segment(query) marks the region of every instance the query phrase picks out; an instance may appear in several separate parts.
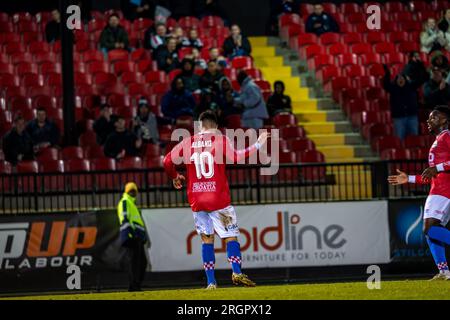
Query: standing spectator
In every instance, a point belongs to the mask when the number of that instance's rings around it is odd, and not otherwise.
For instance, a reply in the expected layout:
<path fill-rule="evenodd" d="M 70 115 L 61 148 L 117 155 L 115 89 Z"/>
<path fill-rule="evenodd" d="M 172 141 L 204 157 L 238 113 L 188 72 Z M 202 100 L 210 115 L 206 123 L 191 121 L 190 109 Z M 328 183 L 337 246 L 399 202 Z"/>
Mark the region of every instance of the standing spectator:
<path fill-rule="evenodd" d="M 219 107 L 220 105 L 220 110 L 219 114 L 220 124 L 224 124 L 226 117 L 236 114 L 241 114 L 242 110 L 239 106 L 238 101 L 239 97 L 239 93 L 234 90 L 231 83 L 230 79 L 226 77 L 222 77 L 219 81 L 219 87 L 220 91 L 218 99 Z"/>
<path fill-rule="evenodd" d="M 23 160 L 31 160 L 34 158 L 33 149 L 33 144 L 31 138 L 25 129 L 26 125 L 24 118 L 21 116 L 17 116 L 14 122 L 14 127 L 4 136 L 3 141 L 3 151 L 5 156 L 5 160 L 9 162 L 14 165 Z"/>
<path fill-rule="evenodd" d="M 264 123 L 264 119 L 266 119 L 269 117 L 264 99 L 261 90 L 249 76 L 244 71 L 240 71 L 237 77 L 238 82 L 241 88 L 240 94 L 239 101 L 243 108 L 242 119 L 241 123 L 242 127 L 247 128 L 259 129 L 263 127 Z"/>
<path fill-rule="evenodd" d="M 207 88 L 211 89 L 214 93 L 218 93 L 219 89 L 219 84 L 218 86 L 219 81 L 224 75 L 219 71 L 217 63 L 213 61 L 209 61 L 207 70 L 204 73 L 200 79 L 200 87 L 203 88 Z"/>
<path fill-rule="evenodd" d="M 158 117 L 151 111 L 150 107 L 146 98 L 142 97 L 139 101 L 138 112 L 137 116 L 133 119 L 133 131 L 138 138 L 138 139 L 142 139 L 144 143 L 159 144 Z"/>
<path fill-rule="evenodd" d="M 155 7 L 155 1 L 147 0 L 120 0 L 121 8 L 125 18 L 130 21 L 140 18 L 144 18 L 153 19 L 154 15 Z"/>
<path fill-rule="evenodd" d="M 115 131 L 110 134 L 106 140 L 104 147 L 105 156 L 116 159 L 122 159 L 128 157 L 138 156 L 140 147 L 142 146 L 142 140 L 137 138 L 133 133 L 126 129 L 126 121 L 122 116 L 118 116 L 115 122 Z"/>
<path fill-rule="evenodd" d="M 241 34 L 241 28 L 235 24 L 231 26 L 231 35 L 225 39 L 223 46 L 224 55 L 228 58 L 231 59 L 238 56 L 250 56 L 251 52 L 251 45 L 247 37 L 246 37 Z"/>
<path fill-rule="evenodd" d="M 198 31 L 194 28 L 189 31 L 188 37 L 183 38 L 182 43 L 181 41 L 182 47 L 187 47 L 196 48 L 200 51 L 203 47 L 203 43 L 199 37 L 198 35 Z"/>
<path fill-rule="evenodd" d="M 414 51 L 409 54 L 409 61 L 405 66 L 402 72 L 410 81 L 413 86 L 418 87 L 422 86 L 429 78 L 429 74 L 423 62 L 421 61 L 419 53 Z"/>
<path fill-rule="evenodd" d="M 278 25 L 278 20 L 281 14 L 285 14 L 300 13 L 300 7 L 299 0 L 270 0 L 270 15 L 268 25 L 269 30 L 267 31 L 272 35 L 276 36 L 279 34 Z"/>
<path fill-rule="evenodd" d="M 108 137 L 115 129 L 115 122 L 117 118 L 112 112 L 112 108 L 107 104 L 102 104 L 100 107 L 100 115 L 98 119 L 94 123 L 93 128 L 96 134 L 96 140 L 99 145 L 104 145 Z"/>
<path fill-rule="evenodd" d="M 436 67 L 433 67 L 430 80 L 425 83 L 424 88 L 424 98 L 426 107 L 432 109 L 439 105 L 448 105 L 450 101 L 450 88 L 449 84 L 444 80 L 447 74 L 443 74 L 442 70 Z"/>
<path fill-rule="evenodd" d="M 319 4 L 315 4 L 313 13 L 307 18 L 306 25 L 306 32 L 315 34 L 319 36 L 327 32 L 339 32 L 339 26 L 333 17 L 329 14 L 324 11 L 323 5 Z"/>
<path fill-rule="evenodd" d="M 109 16 L 108 25 L 102 30 L 100 37 L 100 46 L 103 52 L 106 53 L 111 50 L 116 49 L 123 49 L 128 50 L 129 43 L 128 34 L 126 30 L 120 25 L 120 17 L 114 13 Z"/>
<path fill-rule="evenodd" d="M 162 23 L 158 23 L 155 27 L 151 26 L 146 30 L 144 37 L 144 48 L 153 50 L 154 54 L 160 47 L 163 47 L 166 43 L 167 37 L 168 39 L 167 29 L 166 25 Z"/>
<path fill-rule="evenodd" d="M 444 33 L 440 30 L 437 27 L 435 19 L 429 18 L 424 26 L 424 30 L 421 32 L 420 37 L 421 47 L 421 51 L 429 54 L 436 50 L 441 50 L 447 46 L 447 42 Z"/>
<path fill-rule="evenodd" d="M 181 64 L 182 70 L 181 74 L 179 75 L 182 79 L 184 83 L 185 87 L 185 89 L 192 93 L 197 92 L 200 90 L 200 76 L 194 73 L 195 67 L 195 63 L 192 59 L 184 58 Z"/>
<path fill-rule="evenodd" d="M 179 59 L 178 52 L 175 39 L 171 38 L 167 40 L 167 45 L 159 47 L 156 52 L 155 56 L 159 69 L 164 71 L 167 73 L 178 68 L 180 64 Z"/>
<path fill-rule="evenodd" d="M 161 102 L 161 106 L 164 116 L 169 118 L 175 121 L 179 117 L 184 115 L 188 115 L 192 116 L 196 104 L 195 100 L 193 96 L 190 92 L 186 90 L 182 77 L 178 77 L 173 80 L 171 87 L 171 90 L 164 95 Z"/>
<path fill-rule="evenodd" d="M 52 20 L 47 23 L 45 28 L 46 40 L 48 43 L 52 43 L 58 40 L 60 40 L 60 28 L 61 20 L 60 13 L 58 9 L 53 9 L 51 12 Z"/>
<path fill-rule="evenodd" d="M 51 121 L 47 118 L 47 114 L 45 108 L 39 107 L 36 111 L 36 118 L 28 123 L 26 127 L 27 132 L 31 138 L 35 153 L 41 149 L 57 145 L 59 141 L 60 135 L 59 129 L 55 123 Z"/>
<path fill-rule="evenodd" d="M 292 112 L 291 99 L 289 96 L 284 94 L 285 90 L 285 84 L 281 81 L 276 81 L 274 84 L 274 92 L 269 98 L 267 104 L 268 110 L 270 115 L 273 116 L 281 112 Z"/>
<path fill-rule="evenodd" d="M 395 135 L 403 141 L 407 135 L 418 135 L 418 104 L 417 87 L 414 87 L 406 77 L 402 74 L 397 75 L 394 81 L 391 82 L 390 77 L 391 75 L 387 65 L 384 65 L 385 71 L 383 82 L 384 89 L 390 94 L 391 117 L 393 118 Z"/>
<path fill-rule="evenodd" d="M 438 24 L 438 28 L 444 33 L 449 33 L 450 31 L 450 9 L 446 9 L 445 11 L 444 9 L 443 15 L 441 20 Z"/>

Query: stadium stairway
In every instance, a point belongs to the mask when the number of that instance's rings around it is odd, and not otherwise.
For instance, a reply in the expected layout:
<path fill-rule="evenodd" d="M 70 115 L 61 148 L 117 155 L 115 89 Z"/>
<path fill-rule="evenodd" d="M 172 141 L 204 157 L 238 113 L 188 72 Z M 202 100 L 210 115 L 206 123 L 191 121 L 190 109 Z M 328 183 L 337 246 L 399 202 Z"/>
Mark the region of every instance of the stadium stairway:
<path fill-rule="evenodd" d="M 286 92 L 292 99 L 293 112 L 297 117 L 299 124 L 305 129 L 308 138 L 314 141 L 317 149 L 325 155 L 326 163 L 338 163 L 372 161 L 380 159 L 371 151 L 370 145 L 365 142 L 359 131 L 354 131 L 351 124 L 339 106 L 328 96 L 324 93 L 321 85 L 315 78 L 313 70 L 308 70 L 306 62 L 300 60 L 297 53 L 283 45 L 280 39 L 275 37 L 249 37 L 252 47 L 252 55 L 254 59 L 254 65 L 262 71 L 263 77 L 272 84 L 277 80 L 285 82 Z M 336 185 L 331 187 L 330 193 L 335 196 L 350 197 L 360 195 L 364 198 L 371 198 L 370 172 L 360 169 L 350 169 L 345 171 L 333 172 L 336 180 Z"/>

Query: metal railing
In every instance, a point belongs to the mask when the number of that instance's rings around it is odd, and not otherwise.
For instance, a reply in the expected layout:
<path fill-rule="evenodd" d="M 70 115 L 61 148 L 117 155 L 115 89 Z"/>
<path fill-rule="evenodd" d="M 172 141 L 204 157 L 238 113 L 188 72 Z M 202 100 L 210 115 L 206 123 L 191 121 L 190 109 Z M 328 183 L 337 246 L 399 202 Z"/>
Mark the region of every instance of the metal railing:
<path fill-rule="evenodd" d="M 428 191 L 428 186 L 419 185 L 389 186 L 387 182 L 387 176 L 394 173 L 397 168 L 412 174 L 420 174 L 427 165 L 426 161 L 380 161 L 376 162 L 308 164 L 281 164 L 277 175 L 271 176 L 260 175 L 261 166 L 248 165 L 228 167 L 227 172 L 233 204 L 251 204 L 301 202 L 349 201 L 381 199 L 410 198 L 425 196 Z M 119 200 L 126 182 L 135 181 L 139 187 L 138 203 L 141 208 L 179 207 L 188 205 L 185 190 L 180 191 L 173 188 L 163 169 L 143 169 L 145 170 L 98 171 L 75 173 L 46 173 L 28 174 L 18 173 L 0 175 L 0 214 L 39 213 L 78 211 L 114 208 Z"/>

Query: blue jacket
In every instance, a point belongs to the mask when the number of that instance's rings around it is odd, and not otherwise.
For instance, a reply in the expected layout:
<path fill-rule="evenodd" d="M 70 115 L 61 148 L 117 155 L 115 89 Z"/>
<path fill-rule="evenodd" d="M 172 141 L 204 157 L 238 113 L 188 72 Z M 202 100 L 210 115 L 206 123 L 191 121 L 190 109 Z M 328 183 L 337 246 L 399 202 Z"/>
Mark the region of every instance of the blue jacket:
<path fill-rule="evenodd" d="M 237 100 L 244 105 L 244 109 L 242 115 L 242 119 L 253 119 L 255 118 L 266 119 L 269 117 L 265 101 L 263 96 L 261 90 L 249 76 L 242 82 L 240 96 Z"/>
<path fill-rule="evenodd" d="M 165 117 L 170 117 L 168 118 L 176 119 L 181 116 L 186 115 L 193 115 L 193 111 L 196 104 L 195 100 L 192 94 L 185 89 L 182 93 L 178 93 L 173 90 L 171 90 L 165 94 L 162 99 L 161 104 L 162 111 Z"/>

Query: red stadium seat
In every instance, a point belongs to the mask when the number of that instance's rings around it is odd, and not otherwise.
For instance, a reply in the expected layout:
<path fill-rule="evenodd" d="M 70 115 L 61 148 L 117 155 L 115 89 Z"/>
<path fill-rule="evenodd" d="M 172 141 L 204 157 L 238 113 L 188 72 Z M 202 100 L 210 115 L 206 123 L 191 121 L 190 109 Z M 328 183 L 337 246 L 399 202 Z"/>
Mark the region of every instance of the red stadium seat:
<path fill-rule="evenodd" d="M 381 136 L 377 138 L 376 138 L 374 142 L 372 144 L 373 149 L 380 154 L 383 150 L 388 149 L 401 149 L 402 145 L 401 141 L 398 137 L 394 136 Z"/>
<path fill-rule="evenodd" d="M 294 126 L 288 126 L 280 128 L 280 137 L 285 140 L 295 139 L 299 137 L 305 137 L 305 131 L 302 127 Z"/>
<path fill-rule="evenodd" d="M 88 148 L 89 147 L 94 146 L 97 144 L 96 135 L 93 131 L 89 131 L 82 133 L 79 138 L 79 143 L 80 147 L 84 148 Z"/>
<path fill-rule="evenodd" d="M 63 160 L 82 159 L 84 158 L 83 151 L 84 150 L 80 147 L 72 146 L 71 147 L 67 147 L 63 149 L 61 153 L 62 157 Z"/>
<path fill-rule="evenodd" d="M 134 62 L 128 61 L 118 61 L 114 63 L 114 73 L 118 75 L 122 74 L 124 72 L 134 72 L 135 68 L 135 66 Z"/>
<path fill-rule="evenodd" d="M 350 50 L 352 53 L 359 55 L 370 53 L 372 53 L 372 47 L 370 44 L 364 43 L 359 43 L 351 45 Z"/>
<path fill-rule="evenodd" d="M 296 116 L 290 113 L 279 113 L 272 118 L 272 124 L 276 126 L 277 127 L 287 126 L 289 125 L 296 126 L 298 122 Z"/>
<path fill-rule="evenodd" d="M 325 46 L 333 44 L 341 42 L 340 41 L 340 35 L 339 33 L 335 33 L 327 32 L 320 36 L 320 41 L 321 45 Z"/>
<path fill-rule="evenodd" d="M 300 154 L 300 162 L 307 163 L 320 163 L 325 162 L 325 158 L 323 154 L 319 151 L 315 150 L 307 150 L 301 153 Z"/>
<path fill-rule="evenodd" d="M 115 61 L 128 60 L 129 56 L 128 51 L 126 50 L 120 49 L 116 49 L 108 52 L 108 60 L 110 63 L 114 63 Z"/>
<path fill-rule="evenodd" d="M 289 140 L 289 150 L 296 152 L 310 150 L 315 150 L 315 145 L 313 141 L 305 137 L 303 138 L 298 138 Z"/>
<path fill-rule="evenodd" d="M 41 174 L 41 178 L 43 181 L 44 191 L 61 191 L 65 189 L 64 176 L 61 174 L 64 173 L 64 162 L 60 160 L 54 159 L 48 159 L 50 160 L 40 161 L 39 171 Z M 54 175 L 46 175 L 50 173 Z"/>
<path fill-rule="evenodd" d="M 159 146 L 154 144 L 146 144 L 144 147 L 144 153 L 143 153 L 145 158 L 152 158 L 159 157 L 161 154 L 161 150 Z"/>
<path fill-rule="evenodd" d="M 162 71 L 150 71 L 145 74 L 145 81 L 151 83 L 165 83 L 167 82 L 166 78 L 166 74 Z"/>
<path fill-rule="evenodd" d="M 232 61 L 232 67 L 238 69 L 248 69 L 253 67 L 253 62 L 251 58 L 249 57 L 244 56 L 240 57 L 235 57 Z"/>
<path fill-rule="evenodd" d="M 60 158 L 59 150 L 58 149 L 49 147 L 39 151 L 39 152 L 36 156 L 37 161 L 41 164 L 51 160 L 59 160 Z"/>
<path fill-rule="evenodd" d="M 83 52 L 82 56 L 85 63 L 96 61 L 103 62 L 104 60 L 104 58 L 103 53 L 97 50 L 89 50 L 84 52 Z"/>

